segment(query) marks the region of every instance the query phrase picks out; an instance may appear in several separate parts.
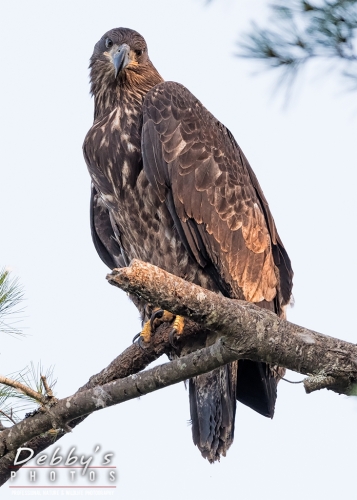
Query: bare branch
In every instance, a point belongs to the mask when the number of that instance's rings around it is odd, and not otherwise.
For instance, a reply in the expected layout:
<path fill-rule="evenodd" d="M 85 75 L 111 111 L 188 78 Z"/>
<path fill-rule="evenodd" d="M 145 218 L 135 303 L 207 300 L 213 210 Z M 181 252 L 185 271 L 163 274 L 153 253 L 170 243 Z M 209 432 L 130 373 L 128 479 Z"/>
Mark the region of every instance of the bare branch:
<path fill-rule="evenodd" d="M 10 421 L 14 424 L 16 424 L 15 420 L 13 419 L 11 415 L 9 415 L 5 412 L 1 410 L 0 409 L 0 413 L 3 415 Z"/>
<path fill-rule="evenodd" d="M 46 376 L 42 375 L 41 376 L 41 380 L 42 380 L 45 391 L 48 398 L 52 398 L 54 397 L 53 392 L 48 384 Z"/>
<path fill-rule="evenodd" d="M 336 386 L 336 381 L 334 377 L 321 375 L 315 375 L 317 376 L 312 376 L 304 380 L 304 385 L 306 393 L 310 393 L 321 389 L 333 387 L 335 384 Z"/>
<path fill-rule="evenodd" d="M 44 412 L 40 411 L 36 414 L 7 429 L 3 430 L 0 435 L 0 457 L 41 433 L 46 432 L 53 428 L 66 426 L 68 422 L 88 414 L 144 395 L 195 376 L 212 370 L 236 359 L 236 353 L 225 346 L 219 339 L 214 345 L 180 358 L 135 375 L 130 376 L 120 380 L 116 380 L 102 386 L 97 386 L 92 389 L 79 392 L 74 395 L 58 401 L 56 405 Z"/>
<path fill-rule="evenodd" d="M 61 437 L 68 424 L 71 429 L 79 423 L 90 413 L 112 405 L 117 404 L 212 370 L 236 359 L 249 359 L 286 367 L 309 376 L 304 382 L 307 393 L 325 387 L 339 393 L 350 394 L 356 389 L 357 369 L 357 345 L 323 335 L 280 319 L 272 313 L 249 303 L 225 298 L 194 285 L 155 267 L 138 261 L 133 261 L 129 268 L 115 270 L 107 277 L 110 283 L 168 310 L 192 319 L 200 325 L 187 321 L 189 335 L 198 334 L 203 328 L 210 330 L 209 346 L 173 361 L 136 375 L 128 375 L 143 368 L 156 357 L 170 350 L 167 337 L 171 329 L 171 325 L 162 325 L 145 351 L 134 345 L 130 347 L 100 373 L 92 377 L 89 382 L 74 395 L 61 400 L 44 413 L 40 412 L 1 432 L 0 439 L 0 484 L 6 481 L 16 448 L 25 442 L 37 453 L 54 442 L 53 433 L 44 438 L 38 435 L 53 429 L 60 429 L 55 440 Z M 188 340 L 186 330 L 177 342 L 185 344 Z M 117 377 L 126 377 L 118 381 Z"/>
<path fill-rule="evenodd" d="M 225 298 L 179 278 L 149 264 L 134 260 L 130 267 L 115 270 L 106 277 L 110 283 L 138 296 L 147 301 L 173 312 L 190 318 L 223 338 L 224 343 L 237 353 L 235 359 L 244 358 L 285 367 L 291 370 L 308 375 L 329 376 L 335 378 L 335 383 L 329 385 L 329 389 L 339 393 L 350 394 L 357 379 L 357 346 L 353 344 L 312 331 L 279 318 L 274 314 L 247 302 Z"/>

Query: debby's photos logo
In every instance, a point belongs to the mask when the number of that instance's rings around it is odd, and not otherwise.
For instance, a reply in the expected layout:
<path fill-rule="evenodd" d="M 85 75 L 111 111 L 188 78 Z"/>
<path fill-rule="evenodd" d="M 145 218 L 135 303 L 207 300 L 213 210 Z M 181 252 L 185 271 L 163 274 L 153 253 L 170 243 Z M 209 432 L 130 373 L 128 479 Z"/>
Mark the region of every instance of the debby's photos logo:
<path fill-rule="evenodd" d="M 106 490 L 112 490 L 116 489 L 117 473 L 116 467 L 113 463 L 114 452 L 102 452 L 100 445 L 96 445 L 92 453 L 87 455 L 78 453 L 74 445 L 68 452 L 62 452 L 60 447 L 55 448 L 52 454 L 41 454 L 29 466 L 28 462 L 34 457 L 34 452 L 31 448 L 23 447 L 18 448 L 14 461 L 11 467 L 9 488 L 17 491 L 21 490 L 46 489 L 57 490 L 57 494 L 68 494 L 64 490 L 74 489 L 80 494 L 80 490 L 86 490 L 88 494 L 93 494 L 95 490 L 101 490 L 101 494 Z"/>

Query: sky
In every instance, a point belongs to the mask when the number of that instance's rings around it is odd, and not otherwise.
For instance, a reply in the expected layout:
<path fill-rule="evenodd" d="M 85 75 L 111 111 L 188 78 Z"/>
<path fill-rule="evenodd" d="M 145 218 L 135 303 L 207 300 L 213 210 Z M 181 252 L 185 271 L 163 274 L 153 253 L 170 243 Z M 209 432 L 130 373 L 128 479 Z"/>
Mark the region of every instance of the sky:
<path fill-rule="evenodd" d="M 249 28 L 251 20 L 266 20 L 266 0 L 215 0 L 208 5 L 202 0 L 136 0 L 105 3 L 98 0 L 19 0 L 11 2 L 0 1 L 0 32 L 1 75 L 0 86 L 1 131 L 0 198 L 1 229 L 0 266 L 9 266 L 25 287 L 26 307 L 22 324 L 25 334 L 21 339 L 2 334 L 0 356 L 2 375 L 18 371 L 32 362 L 54 367 L 57 398 L 70 395 L 126 348 L 140 328 L 139 314 L 123 292 L 105 282 L 107 269 L 97 255 L 91 241 L 89 223 L 89 177 L 82 154 L 82 142 L 93 121 L 93 101 L 89 95 L 88 64 L 95 42 L 109 29 L 121 26 L 138 30 L 148 42 L 150 58 L 165 79 L 183 83 L 233 133 L 253 168 L 268 200 L 280 234 L 293 263 L 295 306 L 287 312 L 289 321 L 356 343 L 357 337 L 353 318 L 356 276 L 355 255 L 356 107 L 354 94 L 346 92 L 331 64 L 325 69 L 315 61 L 302 73 L 286 107 L 282 89 L 276 90 L 274 72 L 262 72 L 255 63 L 234 57 L 238 35 Z M 283 499 L 352 497 L 355 491 L 357 400 L 325 391 L 306 395 L 302 386 L 280 382 L 274 420 L 266 419 L 240 404 L 237 410 L 235 440 L 225 459 L 211 466 L 192 444 L 187 390 L 182 383 L 94 414 L 58 443 L 64 456 L 75 446 L 78 454 L 89 456 L 98 444 L 101 452 L 113 452 L 117 475 L 116 490 L 93 490 L 100 498 L 110 494 L 122 499 L 206 499 L 228 498 L 277 500 Z M 1 498 L 10 499 L 16 494 L 54 495 L 54 490 L 14 490 L 8 482 L 1 490 Z M 28 471 L 24 470 L 16 485 L 28 485 Z M 303 376 L 289 372 L 288 377 L 297 381 Z M 51 484 L 43 473 L 40 484 Z M 62 484 L 70 484 L 67 476 L 61 475 Z"/>

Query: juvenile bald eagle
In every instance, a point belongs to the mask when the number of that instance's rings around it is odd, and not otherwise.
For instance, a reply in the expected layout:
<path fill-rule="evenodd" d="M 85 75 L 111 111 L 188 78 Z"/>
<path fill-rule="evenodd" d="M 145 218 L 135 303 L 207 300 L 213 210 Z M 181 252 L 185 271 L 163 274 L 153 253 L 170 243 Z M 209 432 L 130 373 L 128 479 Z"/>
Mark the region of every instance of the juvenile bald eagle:
<path fill-rule="evenodd" d="M 91 211 L 91 227 L 94 244 L 100 257 L 109 268 L 127 266 L 133 258 L 148 262 L 198 285 L 229 297 L 250 301 L 281 316 L 290 299 L 293 274 L 289 258 L 278 235 L 267 201 L 247 160 L 230 132 L 183 86 L 174 82 L 164 82 L 150 60 L 146 43 L 141 35 L 131 29 L 119 28 L 107 32 L 95 46 L 90 65 L 91 92 L 95 102 L 94 122 L 84 141 L 84 154 L 92 182 Z M 236 399 L 267 417 L 273 417 L 277 383 L 276 370 L 265 364 L 242 360 L 190 380 L 189 391 L 193 439 L 204 457 L 212 462 L 225 454 L 233 439 Z M 147 305 L 135 300 L 144 320 L 148 319 Z"/>

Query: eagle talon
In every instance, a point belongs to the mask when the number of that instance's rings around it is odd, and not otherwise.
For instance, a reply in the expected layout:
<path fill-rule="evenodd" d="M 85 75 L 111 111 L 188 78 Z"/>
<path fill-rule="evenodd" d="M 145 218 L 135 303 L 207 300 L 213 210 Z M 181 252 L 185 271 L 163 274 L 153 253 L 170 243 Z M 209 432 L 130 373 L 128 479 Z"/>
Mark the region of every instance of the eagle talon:
<path fill-rule="evenodd" d="M 177 315 L 174 320 L 173 323 L 173 327 L 169 335 L 169 341 L 173 348 L 177 350 L 177 346 L 174 341 L 174 338 L 176 335 L 179 336 L 183 333 L 185 322 L 184 318 L 181 316 Z"/>
<path fill-rule="evenodd" d="M 165 322 L 173 322 L 175 319 L 175 315 L 168 311 L 158 308 L 154 309 L 154 310 L 148 323 L 150 322 L 150 327 L 152 331 L 154 331 L 156 327 Z"/>
<path fill-rule="evenodd" d="M 152 331 L 154 328 L 154 322 L 156 319 L 160 319 L 162 318 L 164 314 L 164 310 L 162 309 L 156 309 L 152 314 L 150 320 L 150 324 Z"/>
<path fill-rule="evenodd" d="M 150 342 L 152 336 L 155 332 L 155 327 L 158 325 L 155 325 L 155 319 L 163 321 L 161 322 L 167 321 L 171 321 L 173 317 L 172 314 L 157 307 L 152 314 L 150 320 L 146 321 L 141 332 L 133 338 L 133 342 L 138 337 L 146 343 Z"/>
<path fill-rule="evenodd" d="M 137 342 L 138 346 L 143 350 L 145 351 L 148 347 L 148 346 L 149 345 L 145 346 L 145 342 L 140 334 L 139 333 L 139 338 Z"/>
<path fill-rule="evenodd" d="M 174 339 L 176 332 L 176 330 L 177 329 L 173 328 L 170 333 L 169 336 L 169 342 L 171 346 L 175 349 L 177 349 L 177 345 L 175 344 Z"/>
<path fill-rule="evenodd" d="M 140 332 L 134 336 L 132 340 L 133 345 L 138 338 L 139 338 L 141 333 Z"/>
<path fill-rule="evenodd" d="M 148 348 L 143 346 L 142 341 L 146 344 L 150 343 L 152 335 L 155 333 L 155 328 L 159 325 L 156 323 L 172 322 L 173 327 L 169 335 L 169 341 L 173 348 L 177 348 L 174 341 L 174 336 L 182 334 L 184 329 L 185 321 L 183 317 L 178 315 L 174 316 L 171 312 L 158 308 L 152 312 L 150 320 L 146 321 L 143 327 L 142 331 L 133 338 L 133 343 L 138 337 L 139 339 L 138 344 L 144 349 Z"/>

